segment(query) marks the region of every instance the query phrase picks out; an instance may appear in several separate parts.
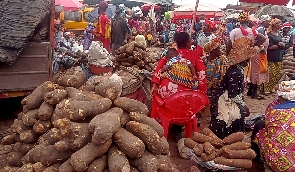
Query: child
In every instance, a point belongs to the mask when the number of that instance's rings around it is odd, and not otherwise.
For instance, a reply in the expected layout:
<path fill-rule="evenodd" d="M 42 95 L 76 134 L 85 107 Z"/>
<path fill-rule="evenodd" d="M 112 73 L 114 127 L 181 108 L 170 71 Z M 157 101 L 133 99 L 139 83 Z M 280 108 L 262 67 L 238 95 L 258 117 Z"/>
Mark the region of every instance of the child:
<path fill-rule="evenodd" d="M 152 44 L 153 37 L 150 31 L 148 31 L 148 33 L 146 37 L 147 37 L 147 43 L 148 47 L 151 47 L 151 42 Z"/>
<path fill-rule="evenodd" d="M 184 85 L 195 90 L 196 89 L 198 84 L 197 81 L 197 76 L 195 68 L 193 64 L 188 60 L 179 55 L 176 49 L 174 48 L 169 48 L 166 54 L 165 58 L 167 59 L 167 63 L 163 67 L 161 70 L 161 78 L 167 78 L 174 82 L 178 84 Z"/>

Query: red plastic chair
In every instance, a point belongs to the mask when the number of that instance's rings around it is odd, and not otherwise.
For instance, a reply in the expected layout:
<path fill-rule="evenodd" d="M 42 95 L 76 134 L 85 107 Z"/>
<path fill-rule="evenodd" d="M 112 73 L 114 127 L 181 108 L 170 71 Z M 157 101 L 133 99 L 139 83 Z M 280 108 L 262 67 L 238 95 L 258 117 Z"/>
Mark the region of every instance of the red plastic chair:
<path fill-rule="evenodd" d="M 154 96 L 153 100 L 151 117 L 159 121 L 164 129 L 164 137 L 167 138 L 168 136 L 168 132 L 170 124 L 177 124 L 185 126 L 185 137 L 188 138 L 191 136 L 191 132 L 192 128 L 197 133 L 197 120 L 195 115 L 202 110 L 205 106 L 209 104 L 209 100 L 207 96 L 203 93 L 199 91 L 188 90 L 184 90 L 174 94 L 170 96 L 164 100 L 158 95 Z"/>

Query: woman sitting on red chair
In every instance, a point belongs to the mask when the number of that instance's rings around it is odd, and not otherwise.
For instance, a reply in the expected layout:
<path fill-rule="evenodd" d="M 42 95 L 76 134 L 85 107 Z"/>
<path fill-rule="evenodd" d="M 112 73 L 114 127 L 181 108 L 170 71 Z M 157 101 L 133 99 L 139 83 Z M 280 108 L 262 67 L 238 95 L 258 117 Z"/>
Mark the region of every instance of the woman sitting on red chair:
<path fill-rule="evenodd" d="M 202 51 L 199 46 L 197 49 L 193 50 L 190 49 L 191 45 L 191 40 L 189 34 L 185 32 L 181 32 L 174 35 L 174 39 L 177 45 L 179 55 L 186 59 L 190 61 L 192 65 L 194 65 L 197 76 L 198 87 L 197 90 L 199 90 L 205 93 L 206 93 L 206 84 L 205 67 L 203 62 L 201 58 L 202 54 Z M 163 100 L 164 99 L 165 99 L 171 95 L 183 90 L 186 90 L 193 89 L 186 86 L 172 81 L 168 78 L 161 78 L 161 69 L 165 66 L 168 61 L 164 56 L 159 62 L 152 79 L 152 89 L 151 91 L 152 95 L 159 94 Z"/>
<path fill-rule="evenodd" d="M 183 73 L 184 66 L 180 65 L 179 73 L 178 77 L 177 74 L 174 79 L 169 78 L 161 78 L 162 71 L 163 67 L 167 64 L 168 60 L 165 55 L 159 62 L 152 79 L 152 86 L 151 95 L 159 95 L 164 101 L 170 96 L 178 92 L 185 90 L 195 90 L 195 88 L 189 87 L 180 82 L 188 78 L 190 78 L 184 75 L 190 72 Z M 189 61 L 194 67 L 197 75 L 195 79 L 198 83 L 196 89 L 206 94 L 206 85 L 205 66 L 201 58 L 202 54 L 202 48 L 198 47 L 194 50 L 191 50 L 191 39 L 188 33 L 184 32 L 179 32 L 174 35 L 174 39 L 176 43 L 178 52 L 181 57 Z M 181 133 L 182 129 L 182 126 L 175 125 L 174 129 L 176 133 L 175 139 L 177 140 L 182 137 Z M 177 68 L 174 68 L 174 71 L 177 71 Z M 153 109 L 152 113 L 155 111 Z"/>

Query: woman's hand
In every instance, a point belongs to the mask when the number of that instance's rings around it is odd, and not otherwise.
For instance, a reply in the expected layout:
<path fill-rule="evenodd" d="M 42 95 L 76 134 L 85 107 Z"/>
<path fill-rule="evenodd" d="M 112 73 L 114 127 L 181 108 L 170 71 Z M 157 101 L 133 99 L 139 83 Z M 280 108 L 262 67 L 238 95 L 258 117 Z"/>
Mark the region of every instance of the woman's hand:
<path fill-rule="evenodd" d="M 153 84 L 151 90 L 151 97 L 152 97 L 158 93 L 158 85 L 157 84 Z"/>

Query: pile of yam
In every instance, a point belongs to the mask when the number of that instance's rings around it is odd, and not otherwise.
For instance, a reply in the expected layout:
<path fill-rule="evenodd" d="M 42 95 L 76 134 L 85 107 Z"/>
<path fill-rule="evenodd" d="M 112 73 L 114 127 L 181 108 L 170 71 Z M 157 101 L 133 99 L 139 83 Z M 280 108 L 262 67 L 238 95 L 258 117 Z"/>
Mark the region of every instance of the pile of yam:
<path fill-rule="evenodd" d="M 139 69 L 144 69 L 149 71 L 152 72 L 154 71 L 157 65 L 157 61 L 156 58 L 158 57 L 153 57 L 146 49 L 146 45 L 142 44 L 138 44 L 134 42 L 129 43 L 122 46 L 117 50 L 116 51 L 115 60 L 114 64 L 116 68 L 120 68 L 121 66 L 128 67 L 133 67 Z"/>
<path fill-rule="evenodd" d="M 293 76 L 291 75 L 295 74 L 295 59 L 293 55 L 291 54 L 289 54 L 285 56 L 282 63 L 283 63 L 283 72 L 289 76 Z"/>
<path fill-rule="evenodd" d="M 159 123 L 154 119 L 147 116 L 149 112 L 147 106 L 139 101 L 119 96 L 120 90 L 107 90 L 107 93 L 100 95 L 94 92 L 76 89 L 82 84 L 78 82 L 72 83 L 68 86 L 69 82 L 60 82 L 61 86 L 48 80 L 36 88 L 32 93 L 22 100 L 23 110 L 18 116 L 11 127 L 13 134 L 7 136 L 3 138 L 1 144 L 12 145 L 12 148 L 6 157 L 7 166 L 2 170 L 20 172 L 24 171 L 39 172 L 85 172 L 121 172 L 134 172 L 138 171 L 145 172 L 174 172 L 178 171 L 170 160 L 169 144 L 163 136 L 163 129 Z M 70 81 L 70 77 L 65 77 Z M 111 100 L 108 95 L 112 95 Z M 100 93 L 104 92 L 103 88 Z M 111 91 L 115 93 L 109 93 Z"/>
<path fill-rule="evenodd" d="M 191 138 L 186 138 L 184 141 L 184 145 L 189 148 L 193 150 L 194 154 L 199 157 L 200 157 L 203 162 L 212 161 L 217 164 L 220 164 L 232 167 L 241 168 L 245 168 L 247 169 L 252 167 L 252 161 L 256 156 L 255 151 L 251 149 L 251 143 L 242 142 L 244 138 L 244 133 L 240 132 L 234 133 L 226 137 L 222 140 L 215 135 L 209 128 L 205 128 L 199 133 L 195 132 Z"/>

